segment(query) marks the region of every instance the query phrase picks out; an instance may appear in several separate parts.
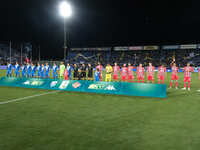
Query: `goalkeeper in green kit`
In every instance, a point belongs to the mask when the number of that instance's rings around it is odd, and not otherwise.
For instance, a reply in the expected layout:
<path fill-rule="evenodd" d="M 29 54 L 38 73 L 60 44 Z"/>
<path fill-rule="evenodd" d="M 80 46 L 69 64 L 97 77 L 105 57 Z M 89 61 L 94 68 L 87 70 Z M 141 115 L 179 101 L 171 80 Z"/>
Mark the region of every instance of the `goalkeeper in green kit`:
<path fill-rule="evenodd" d="M 64 78 L 64 76 L 65 66 L 63 62 L 61 62 L 60 65 L 60 79 L 63 80 Z"/>

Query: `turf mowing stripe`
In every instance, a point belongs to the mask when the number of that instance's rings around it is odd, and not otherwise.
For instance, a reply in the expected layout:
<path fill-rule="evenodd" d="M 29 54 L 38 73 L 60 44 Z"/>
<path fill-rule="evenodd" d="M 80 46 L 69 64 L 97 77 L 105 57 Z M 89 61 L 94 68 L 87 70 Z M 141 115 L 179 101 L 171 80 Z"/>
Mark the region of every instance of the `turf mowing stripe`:
<path fill-rule="evenodd" d="M 0 105 L 6 104 L 10 103 L 24 100 L 29 99 L 36 97 L 43 96 L 44 95 L 53 94 L 58 92 L 60 91 L 52 91 L 54 92 L 49 92 L 35 95 L 25 97 L 21 98 L 14 99 L 2 102 L 0 102 Z"/>

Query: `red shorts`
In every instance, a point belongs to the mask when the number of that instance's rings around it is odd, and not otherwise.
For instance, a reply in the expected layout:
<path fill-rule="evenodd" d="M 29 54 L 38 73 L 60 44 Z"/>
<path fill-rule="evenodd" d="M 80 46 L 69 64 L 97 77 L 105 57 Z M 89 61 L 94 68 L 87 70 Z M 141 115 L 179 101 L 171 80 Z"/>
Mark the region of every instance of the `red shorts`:
<path fill-rule="evenodd" d="M 127 76 L 121 76 L 121 81 L 127 81 Z"/>
<path fill-rule="evenodd" d="M 178 80 L 178 75 L 172 75 L 171 78 L 171 80 Z"/>
<path fill-rule="evenodd" d="M 113 75 L 113 80 L 118 80 L 118 75 L 113 74 L 115 75 Z"/>
<path fill-rule="evenodd" d="M 191 82 L 191 77 L 184 77 L 184 82 Z"/>
<path fill-rule="evenodd" d="M 129 81 L 134 80 L 134 76 L 132 75 L 127 77 L 129 78 L 128 79 Z"/>
<path fill-rule="evenodd" d="M 102 73 L 99 74 L 99 79 L 102 80 Z"/>
<path fill-rule="evenodd" d="M 148 76 L 147 79 L 149 81 L 154 81 L 154 77 L 152 76 Z"/>
<path fill-rule="evenodd" d="M 138 78 L 137 76 L 138 80 L 142 80 L 143 82 L 144 78 L 143 76 L 139 76 Z"/>
<path fill-rule="evenodd" d="M 158 76 L 158 79 L 161 80 L 165 80 L 165 76 Z"/>

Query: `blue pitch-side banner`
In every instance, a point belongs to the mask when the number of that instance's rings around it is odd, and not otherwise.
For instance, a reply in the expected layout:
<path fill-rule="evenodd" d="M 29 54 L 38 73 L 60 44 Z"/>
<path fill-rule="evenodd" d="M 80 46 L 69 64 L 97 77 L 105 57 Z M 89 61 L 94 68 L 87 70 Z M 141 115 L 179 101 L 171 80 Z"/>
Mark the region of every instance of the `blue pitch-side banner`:
<path fill-rule="evenodd" d="M 7 68 L 7 66 L 6 65 L 2 66 L 0 64 L 0 70 L 6 70 Z"/>
<path fill-rule="evenodd" d="M 62 90 L 66 91 L 83 92 L 89 93 L 110 94 L 119 95 L 136 96 L 155 97 L 164 98 L 168 95 L 166 95 L 167 86 L 163 84 L 148 84 L 144 83 L 138 84 L 140 83 L 110 82 L 103 82 L 87 81 L 67 80 L 63 80 L 43 79 L 36 79 L 32 78 L 28 79 L 16 78 L 10 78 L 2 77 L 0 80 L 0 86 L 9 86 L 14 87 L 33 88 L 41 89 L 54 90 Z"/>
<path fill-rule="evenodd" d="M 199 68 L 192 68 L 194 69 L 194 73 L 198 73 L 199 72 Z M 171 69 L 167 69 L 167 72 L 172 72 L 172 70 Z M 183 72 L 183 69 L 179 69 L 179 72 Z"/>

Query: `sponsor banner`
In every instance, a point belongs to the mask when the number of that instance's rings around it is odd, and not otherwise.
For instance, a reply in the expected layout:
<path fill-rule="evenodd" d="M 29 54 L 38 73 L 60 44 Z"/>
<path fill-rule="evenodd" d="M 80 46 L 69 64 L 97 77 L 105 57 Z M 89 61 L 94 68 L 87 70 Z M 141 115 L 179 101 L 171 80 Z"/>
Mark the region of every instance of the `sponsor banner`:
<path fill-rule="evenodd" d="M 7 68 L 7 66 L 5 64 L 4 66 L 0 66 L 0 70 L 6 70 Z"/>
<path fill-rule="evenodd" d="M 124 93 L 123 93 L 120 87 L 122 85 L 118 82 L 119 83 L 109 82 L 95 82 L 91 81 L 93 82 L 87 82 L 90 83 L 86 86 L 87 92 L 97 93 L 108 94 L 115 94 L 124 95 L 128 95 Z"/>
<path fill-rule="evenodd" d="M 111 47 L 103 47 L 101 48 L 97 48 L 97 51 L 111 51 Z"/>
<path fill-rule="evenodd" d="M 114 50 L 117 51 L 128 51 L 129 49 L 129 47 L 124 46 L 120 46 L 118 47 L 114 47 Z"/>
<path fill-rule="evenodd" d="M 158 50 L 159 48 L 159 46 L 144 46 L 144 50 Z"/>
<path fill-rule="evenodd" d="M 128 50 L 143 50 L 143 46 L 132 46 L 128 48 L 130 49 Z"/>
<path fill-rule="evenodd" d="M 83 92 L 90 93 L 109 94 L 120 95 L 137 96 L 156 97 L 165 98 L 166 96 L 166 91 L 167 87 L 166 85 L 154 84 L 148 84 L 142 83 L 144 84 L 135 83 L 131 83 L 125 82 L 127 83 L 121 82 L 103 82 L 87 81 L 67 80 L 63 80 L 43 79 L 30 79 L 14 78 L 10 78 L 2 77 L 0 80 L 0 86 L 22 87 L 25 88 L 34 88 L 52 90 L 62 90 L 66 91 Z"/>
<path fill-rule="evenodd" d="M 180 48 L 183 49 L 196 49 L 197 48 L 197 44 L 189 44 L 187 45 L 181 45 Z"/>
<path fill-rule="evenodd" d="M 71 48 L 71 51 L 110 51 L 111 49 L 111 47 L 103 47 L 97 48 L 99 47 L 95 47 L 93 48 Z"/>
<path fill-rule="evenodd" d="M 162 49 L 165 50 L 175 50 L 180 48 L 180 46 L 178 45 L 169 45 L 165 46 L 162 46 Z"/>
<path fill-rule="evenodd" d="M 84 49 L 82 48 L 72 48 L 69 50 L 74 51 L 82 51 Z"/>

